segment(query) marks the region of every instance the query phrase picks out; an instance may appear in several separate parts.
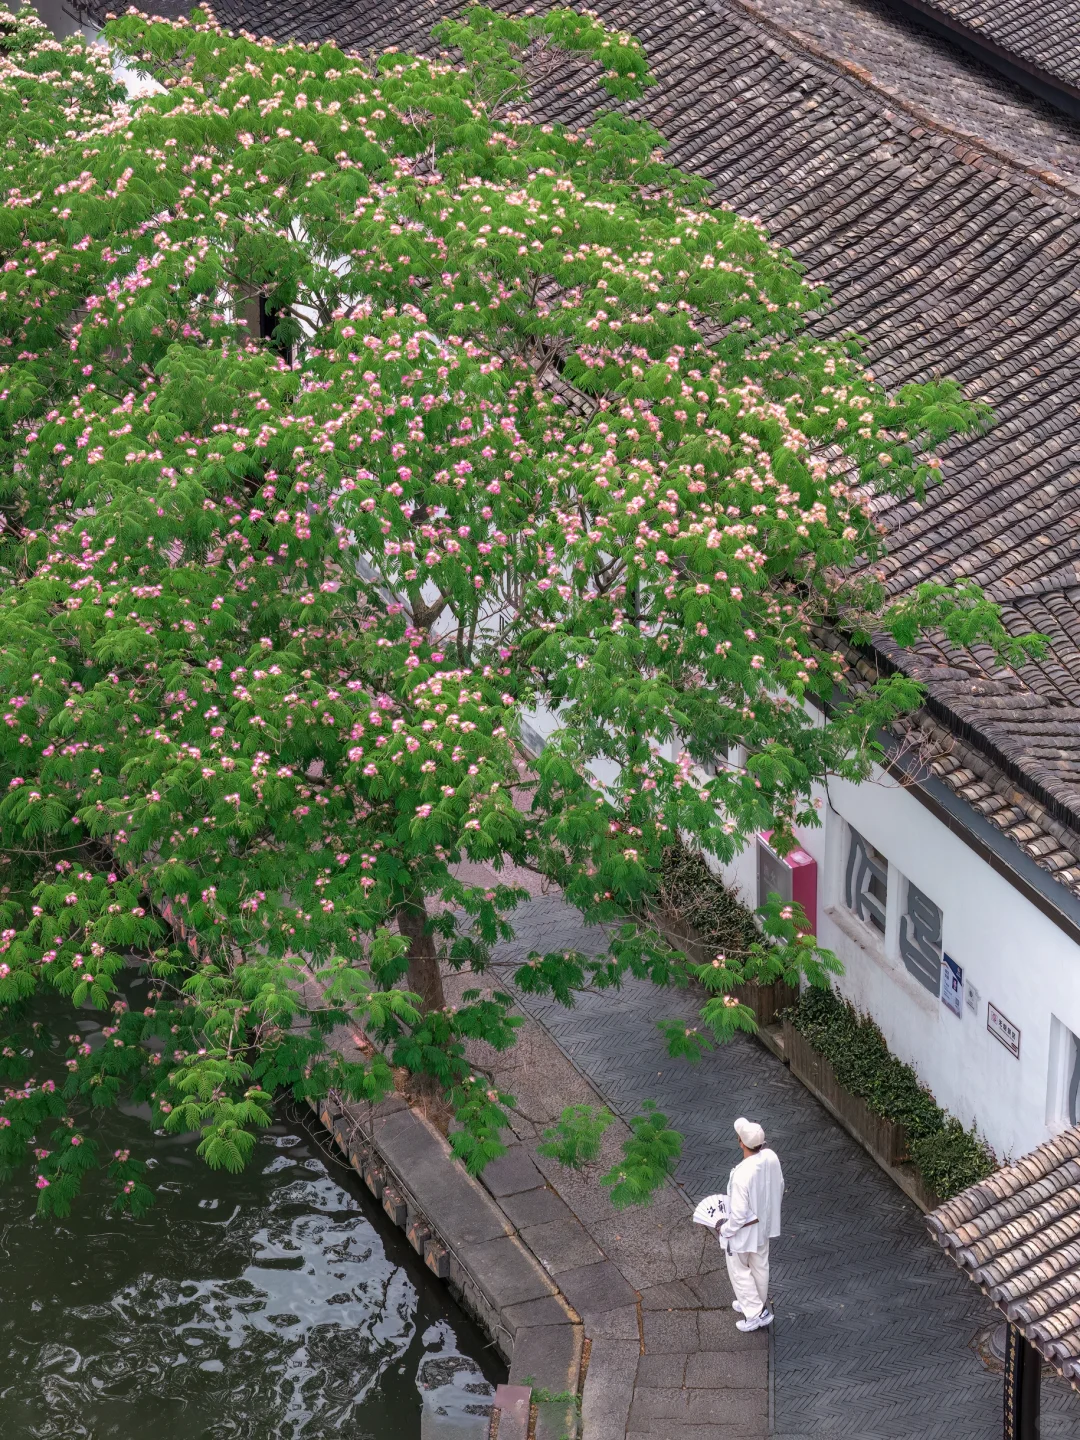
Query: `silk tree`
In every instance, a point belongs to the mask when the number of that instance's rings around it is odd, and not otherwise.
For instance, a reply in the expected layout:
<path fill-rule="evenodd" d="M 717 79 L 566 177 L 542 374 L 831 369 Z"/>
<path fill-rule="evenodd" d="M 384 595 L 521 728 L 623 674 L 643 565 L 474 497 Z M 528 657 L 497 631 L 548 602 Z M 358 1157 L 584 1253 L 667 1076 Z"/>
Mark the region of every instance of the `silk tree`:
<path fill-rule="evenodd" d="M 663 849 L 677 834 L 724 860 L 765 827 L 781 848 L 815 818 L 810 787 L 825 774 L 866 775 L 881 727 L 919 698 L 900 675 L 859 693 L 817 636 L 824 616 L 912 640 L 924 625 L 1020 653 L 976 589 L 924 587 L 888 608 L 871 576 L 881 542 L 870 495 L 919 490 L 935 477 L 934 444 L 987 418 L 946 380 L 885 394 L 851 343 L 819 338 L 807 321 L 827 300 L 763 231 L 664 160 L 662 137 L 609 102 L 632 102 L 651 81 L 640 43 L 569 10 L 513 20 L 478 7 L 437 28 L 438 55 L 367 57 L 228 34 L 204 17 L 167 24 L 128 14 L 105 31 L 113 50 L 159 82 L 157 93 L 126 99 L 98 51 L 8 16 L 0 101 L 9 164 L 0 211 L 3 464 L 0 619 L 0 821 L 5 867 L 0 995 L 7 1031 L 0 1145 L 8 1166 L 30 1160 L 44 1209 L 63 1210 L 95 1155 L 92 1107 L 126 1098 L 150 1104 L 154 1124 L 195 1133 L 209 1164 L 241 1167 L 279 1089 L 378 1100 L 402 1065 L 454 1106 L 453 1148 L 475 1173 L 498 1151 L 509 1098 L 468 1062 L 468 1041 L 510 1046 L 518 1021 L 491 949 L 512 936 L 523 866 L 556 882 L 589 921 L 609 927 L 603 954 L 533 954 L 511 978 L 568 1003 L 583 984 L 615 990 L 626 975 L 705 987 L 700 1026 L 661 1022 L 673 1054 L 689 1056 L 753 1021 L 731 992 L 744 979 L 823 978 L 833 962 L 778 902 L 764 908 L 762 944 L 696 966 L 647 923 Z M 562 65 L 596 85 L 596 116 L 579 129 L 537 109 L 530 86 Z M 112 1012 L 93 1046 L 74 1037 L 59 1079 L 49 1069 L 64 1006 Z M 136 1157 L 113 1158 L 118 1204 L 139 1207 L 149 1198 Z M 534 762 L 520 748 L 521 721 L 543 707 L 558 727 Z M 460 1005 L 444 1003 L 446 967 L 476 976 Z M 359 1061 L 337 1044 L 342 1023 L 370 1040 Z M 474 885 L 459 862 L 479 860 L 507 879 Z M 130 1007 L 132 973 L 151 976 L 149 1004 Z M 804 702 L 829 700 L 824 723 Z"/>

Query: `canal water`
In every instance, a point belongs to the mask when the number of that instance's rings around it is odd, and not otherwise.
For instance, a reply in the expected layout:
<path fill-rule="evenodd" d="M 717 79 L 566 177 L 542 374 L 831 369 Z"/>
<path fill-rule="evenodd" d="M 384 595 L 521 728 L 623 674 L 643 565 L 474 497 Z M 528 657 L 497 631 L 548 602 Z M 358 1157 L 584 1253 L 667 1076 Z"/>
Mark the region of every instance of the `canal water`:
<path fill-rule="evenodd" d="M 26 1173 L 0 1187 L 0 1436 L 13 1440 L 329 1440 L 477 1440 L 486 1434 L 494 1384 L 506 1377 L 497 1355 L 329 1146 L 324 1131 L 292 1111 L 259 1140 L 247 1169 L 239 1176 L 211 1171 L 195 1156 L 191 1139 L 152 1135 L 143 1119 L 111 1111 L 101 1129 L 104 1152 L 125 1146 L 147 1159 L 157 1202 L 141 1220 L 111 1216 L 99 1181 L 64 1221 L 34 1219 L 36 1194 Z"/>

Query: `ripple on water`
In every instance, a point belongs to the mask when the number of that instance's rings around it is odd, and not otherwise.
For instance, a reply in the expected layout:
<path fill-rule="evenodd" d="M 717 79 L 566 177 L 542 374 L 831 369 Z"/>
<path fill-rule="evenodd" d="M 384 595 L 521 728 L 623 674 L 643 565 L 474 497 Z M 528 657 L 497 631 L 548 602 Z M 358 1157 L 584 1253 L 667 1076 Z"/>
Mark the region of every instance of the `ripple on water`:
<path fill-rule="evenodd" d="M 158 1187 L 158 1204 L 138 1223 L 110 1216 L 92 1193 L 63 1224 L 36 1221 L 25 1182 L 0 1188 L 3 1216 L 0 1282 L 0 1400 L 3 1440 L 326 1440 L 478 1440 L 485 1434 L 494 1380 L 505 1378 L 483 1338 L 428 1275 L 397 1231 L 383 1225 L 343 1167 L 322 1157 L 308 1135 L 282 1124 L 273 1129 L 242 1176 L 217 1175 L 191 1163 L 191 1147 L 173 1137 L 153 1137 L 151 1181 Z M 140 1142 L 125 1116 L 113 1116 L 103 1147 Z"/>

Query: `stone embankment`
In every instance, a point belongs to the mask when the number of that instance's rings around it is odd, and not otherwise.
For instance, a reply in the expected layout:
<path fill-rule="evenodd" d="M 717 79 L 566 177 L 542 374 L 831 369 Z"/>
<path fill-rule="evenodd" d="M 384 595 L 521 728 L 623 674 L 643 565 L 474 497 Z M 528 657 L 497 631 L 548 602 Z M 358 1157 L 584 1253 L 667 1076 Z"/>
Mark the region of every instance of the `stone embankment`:
<path fill-rule="evenodd" d="M 647 1210 L 617 1213 L 595 1179 L 564 1171 L 535 1152 L 540 1133 L 568 1104 L 603 1102 L 542 1026 L 527 1016 L 516 1045 L 505 1056 L 486 1051 L 471 1057 L 518 1101 L 509 1151 L 474 1181 L 454 1158 L 444 1136 L 398 1094 L 374 1108 L 331 1100 L 318 1107 L 321 1119 L 368 1188 L 424 1259 L 488 1333 L 510 1366 L 509 1385 L 499 1389 L 492 1433 L 509 1440 L 758 1440 L 768 1432 L 768 1335 L 737 1333 L 722 1255 L 711 1236 L 691 1223 L 688 1202 L 674 1185 L 667 1186 Z M 614 1161 L 629 1130 L 617 1120 L 605 1136 L 604 1169 Z"/>

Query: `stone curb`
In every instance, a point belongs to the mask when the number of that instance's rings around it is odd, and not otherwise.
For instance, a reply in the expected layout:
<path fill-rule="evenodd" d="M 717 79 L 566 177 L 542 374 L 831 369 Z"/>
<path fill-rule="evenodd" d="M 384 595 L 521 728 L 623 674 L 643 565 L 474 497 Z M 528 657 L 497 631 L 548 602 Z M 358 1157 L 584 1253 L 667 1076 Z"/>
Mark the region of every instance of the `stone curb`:
<path fill-rule="evenodd" d="M 522 1386 L 529 1385 L 554 1396 L 580 1393 L 584 1350 L 582 1318 L 552 1278 L 550 1252 L 561 1249 L 547 1222 L 531 1228 L 543 1233 L 545 1256 L 540 1259 L 491 1192 L 469 1176 L 453 1155 L 444 1137 L 398 1095 L 367 1111 L 365 1107 L 308 1100 L 344 1156 L 426 1264 L 490 1337 L 510 1368 L 509 1387 L 498 1387 L 499 1440 L 558 1440 L 579 1435 L 576 1406 L 565 1401 L 537 1404 L 534 1429 L 528 1429 L 529 1404 L 522 1405 Z M 545 1186 L 535 1169 L 535 1184 L 512 1188 L 527 1177 L 519 1161 L 520 1175 L 502 1177 L 514 1197 Z M 514 1157 L 518 1146 L 502 1159 Z"/>

